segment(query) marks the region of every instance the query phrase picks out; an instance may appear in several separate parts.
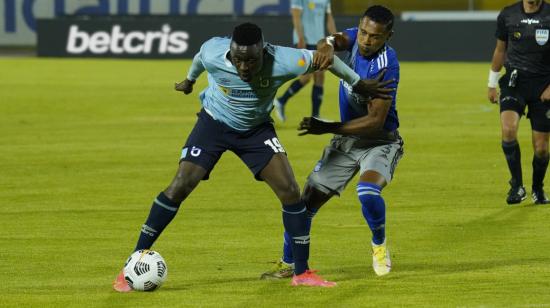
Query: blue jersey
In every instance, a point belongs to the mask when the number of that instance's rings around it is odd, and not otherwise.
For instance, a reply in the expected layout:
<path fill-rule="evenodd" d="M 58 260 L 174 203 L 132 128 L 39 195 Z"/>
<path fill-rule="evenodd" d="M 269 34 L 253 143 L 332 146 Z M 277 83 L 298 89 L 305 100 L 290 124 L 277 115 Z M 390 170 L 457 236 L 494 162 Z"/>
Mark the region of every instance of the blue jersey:
<path fill-rule="evenodd" d="M 357 36 L 358 28 L 356 27 L 344 31 L 348 36 L 351 42 L 350 47 L 342 58 L 343 61 L 359 75 L 361 79 L 374 79 L 382 69 L 386 68 L 386 72 L 384 76 L 383 80 L 389 80 L 394 79 L 397 81 L 386 86 L 388 88 L 397 88 L 399 81 L 399 73 L 400 69 L 395 50 L 386 44 L 378 53 L 366 58 L 359 53 L 357 41 Z M 367 105 L 368 99 L 365 98 L 353 92 L 351 85 L 340 79 L 340 87 L 339 96 L 341 121 L 346 122 L 356 118 L 362 117 L 368 114 Z M 391 105 L 383 127 L 387 131 L 395 131 L 399 126 L 398 117 L 396 107 L 396 90 L 389 94 L 393 96 Z"/>
<path fill-rule="evenodd" d="M 272 120 L 270 114 L 273 108 L 273 100 L 279 87 L 289 80 L 293 79 L 298 76 L 312 71 L 312 52 L 302 49 L 297 49 L 267 44 L 265 48 L 266 52 L 262 68 L 260 72 L 256 74 L 251 82 L 241 80 L 235 68 L 227 58 L 229 52 L 231 39 L 216 37 L 209 40 L 202 45 L 199 53 L 194 57 L 193 64 L 188 79 L 195 80 L 202 71 L 206 70 L 208 74 L 208 86 L 200 95 L 201 102 L 205 110 L 215 119 L 224 123 L 237 130 L 248 130 L 261 124 Z"/>
<path fill-rule="evenodd" d="M 305 40 L 307 45 L 316 45 L 319 40 L 325 37 L 326 21 L 326 14 L 331 12 L 330 0 L 291 0 L 291 8 L 302 10 L 301 19 Z M 293 35 L 294 44 L 298 44 L 298 37 L 295 29 Z"/>

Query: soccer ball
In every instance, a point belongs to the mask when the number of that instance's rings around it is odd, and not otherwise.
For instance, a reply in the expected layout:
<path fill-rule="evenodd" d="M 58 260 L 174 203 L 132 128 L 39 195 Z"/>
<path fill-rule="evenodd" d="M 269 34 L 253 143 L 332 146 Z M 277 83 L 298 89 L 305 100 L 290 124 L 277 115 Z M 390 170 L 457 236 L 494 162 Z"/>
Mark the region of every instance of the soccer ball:
<path fill-rule="evenodd" d="M 160 287 L 167 277 L 167 268 L 166 263 L 162 256 L 157 252 L 149 250 L 138 250 L 131 255 L 126 262 L 124 269 L 124 276 L 129 285 L 133 290 L 142 291 L 152 291 Z"/>

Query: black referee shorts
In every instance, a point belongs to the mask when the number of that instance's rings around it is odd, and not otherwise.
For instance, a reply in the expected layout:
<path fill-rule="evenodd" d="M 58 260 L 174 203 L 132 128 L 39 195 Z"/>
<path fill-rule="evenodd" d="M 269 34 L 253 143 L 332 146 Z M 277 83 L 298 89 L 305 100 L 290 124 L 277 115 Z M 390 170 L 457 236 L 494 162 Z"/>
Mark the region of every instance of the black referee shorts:
<path fill-rule="evenodd" d="M 180 161 L 188 161 L 197 164 L 208 171 L 203 180 L 207 180 L 211 171 L 220 158 L 223 153 L 227 150 L 234 152 L 248 167 L 254 175 L 257 180 L 261 181 L 260 173 L 269 162 L 274 154 L 279 153 L 286 153 L 279 141 L 274 128 L 270 122 L 264 123 L 256 127 L 246 131 L 239 131 L 234 129 L 219 121 L 215 120 L 203 109 L 197 114 L 198 119 L 183 148 L 181 154 Z"/>
<path fill-rule="evenodd" d="M 515 87 L 509 87 L 510 69 L 506 73 L 499 81 L 501 91 L 500 98 L 500 112 L 511 110 L 516 112 L 521 116 L 525 114 L 526 106 L 528 111 L 526 117 L 530 119 L 532 130 L 543 132 L 550 132 L 550 102 L 541 102 L 540 97 L 543 92 L 550 83 L 550 78 L 521 76 L 521 72 L 517 79 Z"/>

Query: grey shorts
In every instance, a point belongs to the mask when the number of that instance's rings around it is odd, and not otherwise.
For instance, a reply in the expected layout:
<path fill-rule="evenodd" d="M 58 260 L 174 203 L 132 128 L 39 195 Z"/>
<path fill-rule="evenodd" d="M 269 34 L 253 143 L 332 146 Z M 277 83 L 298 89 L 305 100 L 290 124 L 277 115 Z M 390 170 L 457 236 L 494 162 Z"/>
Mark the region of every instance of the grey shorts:
<path fill-rule="evenodd" d="M 383 176 L 388 184 L 391 182 L 396 166 L 403 154 L 403 141 L 396 131 L 395 134 L 395 140 L 370 143 L 365 140 L 361 140 L 354 137 L 349 137 L 336 135 L 325 149 L 321 158 L 309 176 L 306 185 L 310 185 L 327 194 L 333 193 L 339 195 L 345 188 L 357 172 L 363 173 L 368 170 L 375 171 Z"/>

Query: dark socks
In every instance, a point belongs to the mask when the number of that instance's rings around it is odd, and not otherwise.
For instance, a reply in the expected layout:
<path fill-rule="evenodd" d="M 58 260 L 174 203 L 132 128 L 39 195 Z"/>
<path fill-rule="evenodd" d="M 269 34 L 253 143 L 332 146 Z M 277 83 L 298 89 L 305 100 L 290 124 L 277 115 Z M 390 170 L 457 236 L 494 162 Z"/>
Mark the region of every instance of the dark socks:
<path fill-rule="evenodd" d="M 305 202 L 301 201 L 295 204 L 284 205 L 282 210 L 283 214 L 283 221 L 285 230 L 290 236 L 289 238 L 292 250 L 292 254 L 294 257 L 295 269 L 294 271 L 296 275 L 302 274 L 304 272 L 308 269 L 309 249 L 309 245 L 310 239 L 307 224 L 307 218 Z"/>
<path fill-rule="evenodd" d="M 286 105 L 287 100 L 299 91 L 303 86 L 298 79 L 294 81 L 293 81 L 289 88 L 288 88 L 282 96 L 278 98 L 279 102 L 284 105 L 285 103 Z"/>
<path fill-rule="evenodd" d="M 523 185 L 522 177 L 521 158 L 520 147 L 516 140 L 508 142 L 502 140 L 502 147 L 511 175 L 512 179 L 510 185 L 517 186 Z"/>
<path fill-rule="evenodd" d="M 154 242 L 165 228 L 172 220 L 175 216 L 178 210 L 180 205 L 172 201 L 162 192 L 161 192 L 154 201 L 147 219 L 145 223 L 142 227 L 138 242 L 134 250 L 135 251 L 142 249 L 150 249 Z"/>
<path fill-rule="evenodd" d="M 549 156 L 543 157 L 538 157 L 534 155 L 532 163 L 533 171 L 533 182 L 532 186 L 534 190 L 537 189 L 542 189 L 543 185 L 543 182 L 549 162 Z"/>
<path fill-rule="evenodd" d="M 291 243 L 290 235 L 285 230 L 284 235 L 283 255 L 282 260 L 286 263 L 294 263 L 294 260 L 290 243 Z M 312 220 L 316 213 L 317 213 L 318 209 L 313 209 L 309 210 L 306 210 L 307 222 L 307 228 L 308 234 L 310 233 Z"/>
<path fill-rule="evenodd" d="M 320 108 L 322 103 L 323 93 L 323 87 L 321 86 L 315 86 L 315 84 L 312 88 L 311 98 L 312 100 L 312 116 L 315 117 L 319 117 L 320 113 Z"/>

